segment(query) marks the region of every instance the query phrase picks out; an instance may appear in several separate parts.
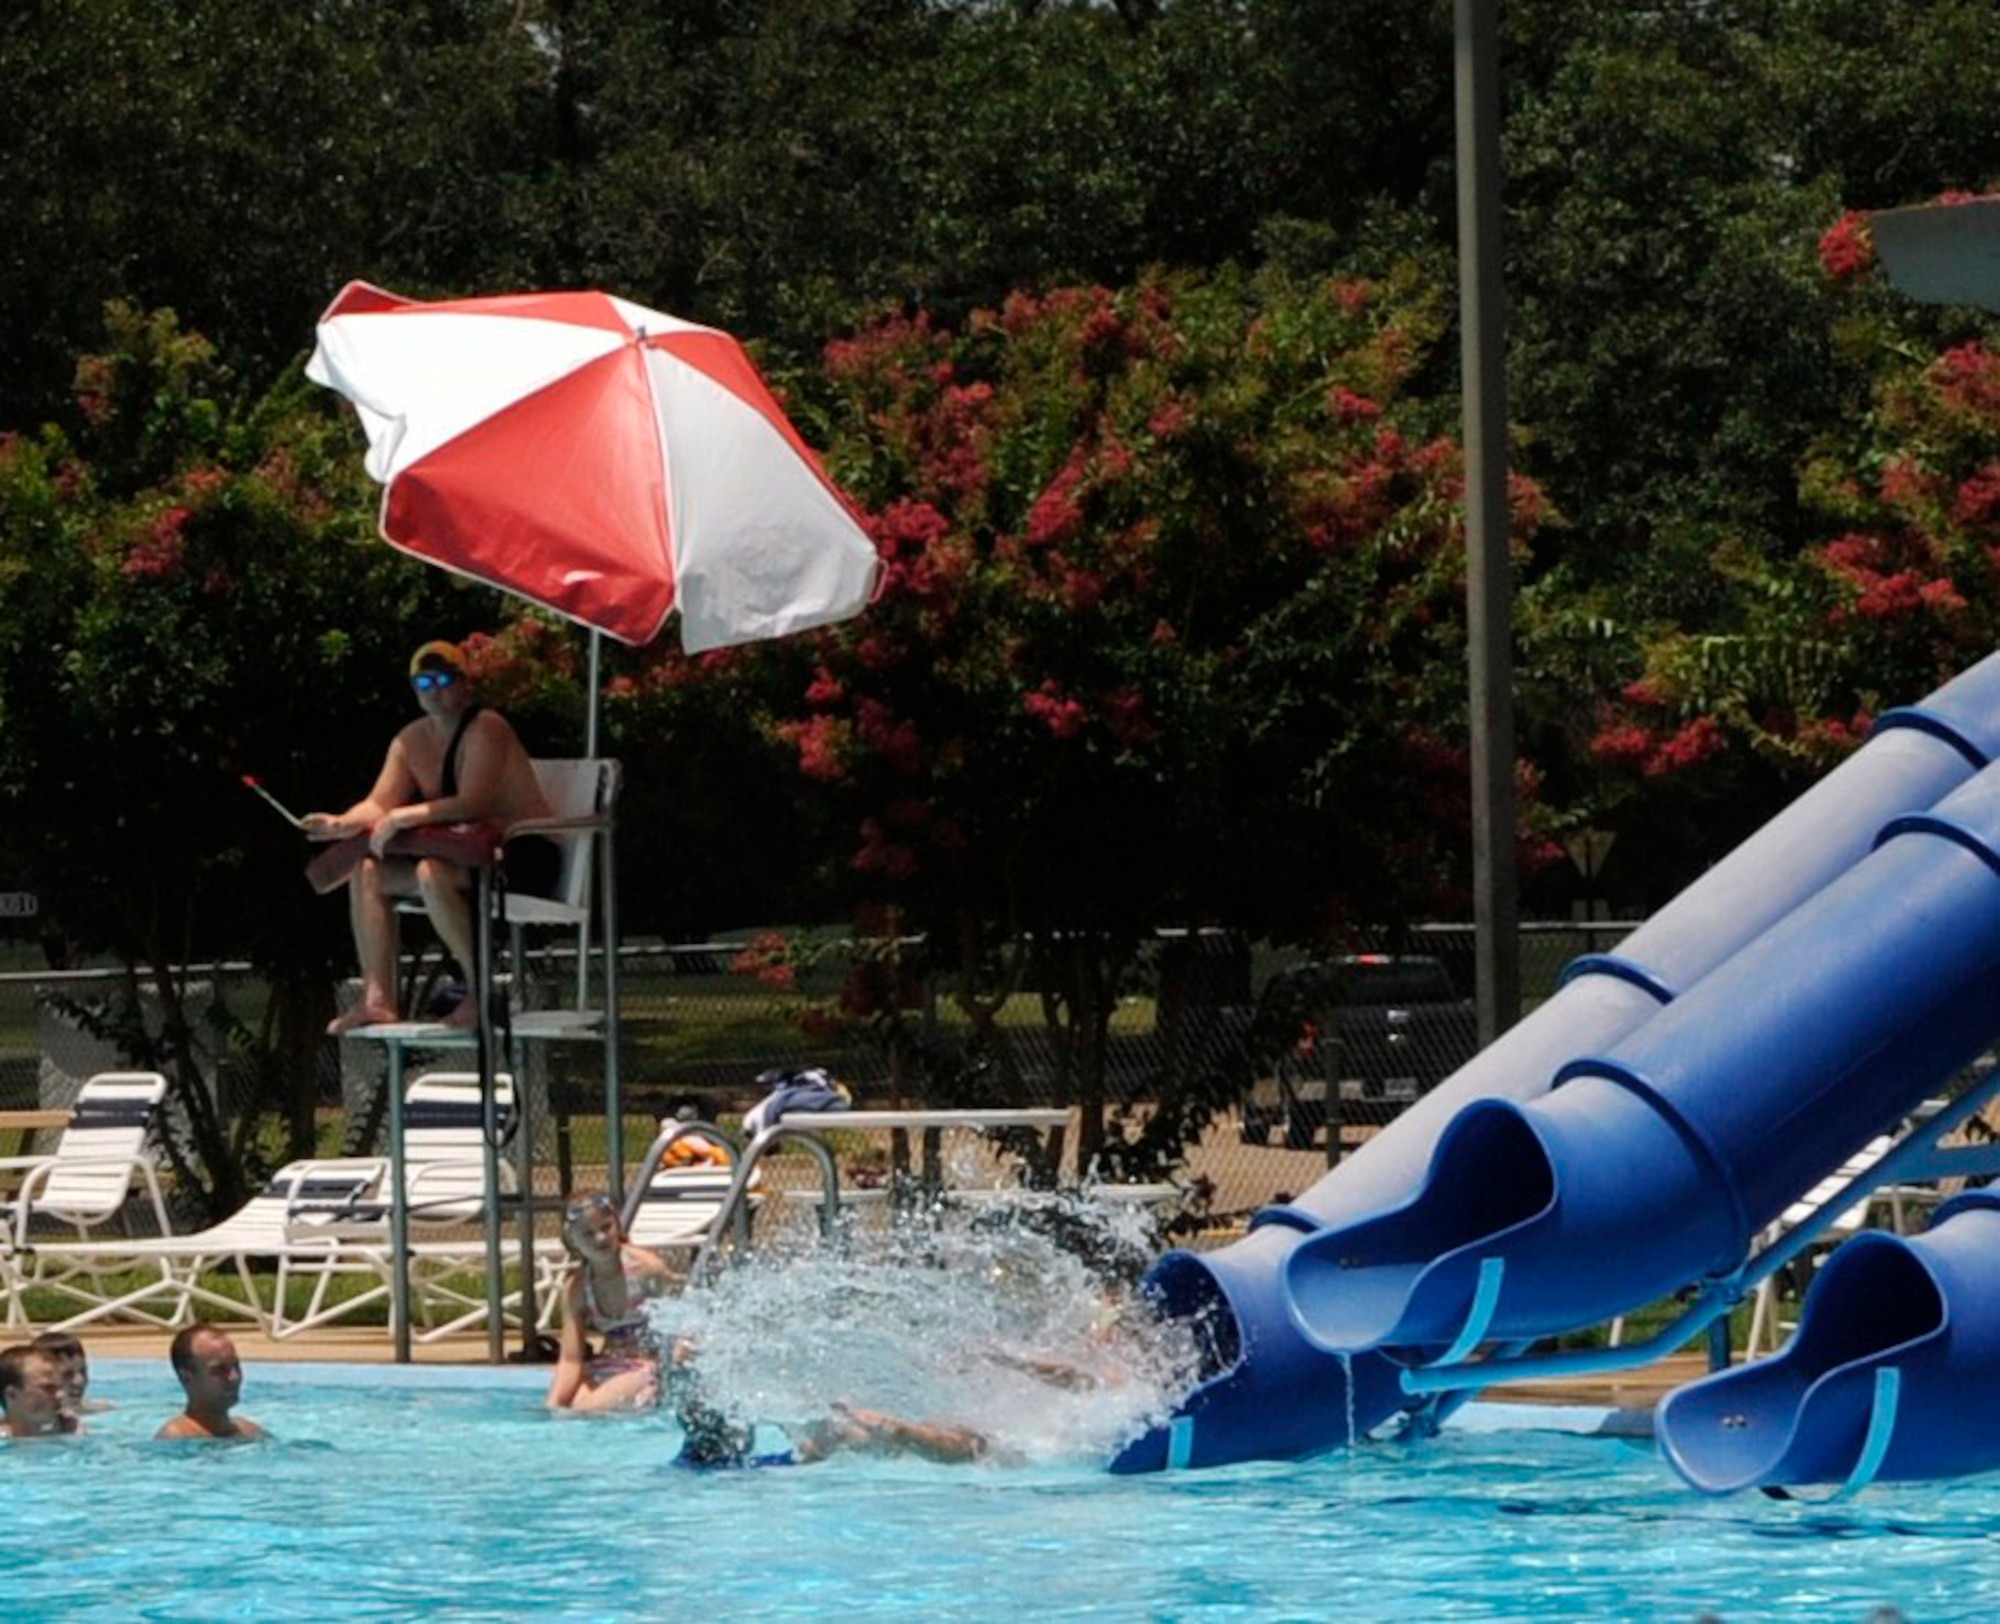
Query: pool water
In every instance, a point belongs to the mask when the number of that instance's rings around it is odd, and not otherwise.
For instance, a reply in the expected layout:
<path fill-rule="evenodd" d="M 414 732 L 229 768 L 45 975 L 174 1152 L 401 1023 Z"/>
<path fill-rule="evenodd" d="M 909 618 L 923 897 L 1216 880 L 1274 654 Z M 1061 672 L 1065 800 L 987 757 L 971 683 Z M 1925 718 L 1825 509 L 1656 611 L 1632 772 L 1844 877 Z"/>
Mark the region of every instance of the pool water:
<path fill-rule="evenodd" d="M 269 1445 L 155 1444 L 150 1436 L 179 1400 L 165 1367 L 99 1360 L 92 1394 L 116 1401 L 82 1439 L 1 1447 L 0 1617 L 124 1619 L 874 1618 L 1335 1619 L 1865 1619 L 1887 1604 L 1914 1621 L 2000 1617 L 2000 1476 L 1934 1486 L 1880 1486 L 1841 1504 L 1696 1497 L 1644 1445 L 1544 1431 L 1453 1431 L 1421 1445 L 1370 1444 L 1337 1459 L 1145 1478 L 1114 1478 L 1059 1452 L 1018 1464 L 960 1467 L 843 1456 L 811 1467 L 700 1474 L 669 1467 L 679 1436 L 667 1418 L 554 1418 L 540 1410 L 540 1373 L 252 1367 L 242 1407 L 276 1435 Z"/>

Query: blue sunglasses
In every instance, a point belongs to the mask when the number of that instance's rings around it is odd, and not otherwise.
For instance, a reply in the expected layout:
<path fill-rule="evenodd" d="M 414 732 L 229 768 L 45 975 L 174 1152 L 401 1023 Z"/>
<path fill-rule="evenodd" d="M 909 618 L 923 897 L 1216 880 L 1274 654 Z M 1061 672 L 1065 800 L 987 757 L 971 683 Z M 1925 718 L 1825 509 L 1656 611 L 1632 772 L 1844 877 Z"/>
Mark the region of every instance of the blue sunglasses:
<path fill-rule="evenodd" d="M 412 675 L 411 682 L 414 689 L 420 693 L 449 688 L 457 681 L 457 674 L 447 670 L 421 671 Z"/>

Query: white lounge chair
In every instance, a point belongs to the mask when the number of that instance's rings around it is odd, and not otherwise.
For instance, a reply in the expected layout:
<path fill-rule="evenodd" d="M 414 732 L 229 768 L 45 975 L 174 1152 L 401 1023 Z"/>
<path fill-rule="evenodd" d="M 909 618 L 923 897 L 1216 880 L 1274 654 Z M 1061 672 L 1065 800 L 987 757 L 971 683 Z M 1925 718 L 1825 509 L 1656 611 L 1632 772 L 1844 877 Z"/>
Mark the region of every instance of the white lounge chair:
<path fill-rule="evenodd" d="M 71 1272 L 37 1281 L 84 1305 L 57 1325 L 67 1330 L 116 1317 L 174 1328 L 189 1322 L 196 1304 L 248 1317 L 273 1334 L 283 1325 L 293 1332 L 345 1317 L 387 1293 L 386 1274 L 366 1254 L 346 1255 L 335 1234 L 309 1237 L 297 1233 L 292 1214 L 299 1203 L 336 1204 L 354 1200 L 379 1186 L 386 1165 L 378 1158 L 296 1162 L 282 1169 L 236 1213 L 208 1228 L 185 1235 L 115 1241 L 61 1242 L 35 1249 L 36 1260 L 54 1262 Z M 318 1278 L 307 1315 L 288 1321 L 284 1312 L 287 1289 L 301 1272 Z M 324 1300 L 333 1277 L 343 1274 L 375 1277 L 361 1295 L 329 1305 Z M 202 1278 L 209 1270 L 232 1266 L 243 1294 L 240 1298 L 216 1290 Z M 271 1307 L 264 1304 L 252 1259 L 276 1260 Z M 103 1286 L 109 1275 L 146 1272 L 152 1276 L 112 1291 Z"/>
<path fill-rule="evenodd" d="M 62 1288 L 84 1308 L 63 1322 L 65 1329 L 117 1316 L 173 1327 L 187 1322 L 196 1303 L 248 1315 L 277 1339 L 349 1318 L 390 1295 L 389 1161 L 383 1157 L 299 1161 L 286 1167 L 239 1212 L 197 1234 L 148 1240 L 61 1243 L 37 1250 L 37 1259 L 72 1271 Z M 478 1219 L 484 1200 L 483 1120 L 475 1074 L 426 1074 L 406 1091 L 406 1184 L 412 1221 L 412 1306 L 420 1316 L 460 1302 L 447 1283 L 451 1275 L 477 1266 L 483 1252 L 478 1240 L 441 1237 Z M 157 1269 L 157 1277 L 109 1291 L 80 1287 L 74 1278 L 79 1270 L 100 1278 L 137 1268 Z M 203 1282 L 204 1272 L 232 1267 L 244 1294 L 241 1301 Z M 275 1262 L 270 1302 L 263 1301 L 253 1260 Z M 303 1278 L 313 1283 L 303 1311 L 289 1309 L 290 1287 Z M 512 1078 L 501 1074 L 499 1102 L 503 1119 L 512 1113 Z M 342 1295 L 334 1285 L 357 1280 L 361 1289 Z M 502 1162 L 503 1191 L 511 1178 Z"/>
<path fill-rule="evenodd" d="M 11 1255 L 12 1270 L 0 1264 L 0 1289 L 8 1292 L 7 1322 L 17 1323 L 24 1310 L 18 1293 L 32 1286 L 62 1287 L 90 1270 L 91 1264 L 55 1264 L 47 1252 L 33 1250 L 51 1227 L 77 1240 L 87 1240 L 114 1220 L 129 1216 L 134 1197 L 142 1193 L 156 1234 L 169 1234 L 172 1227 L 161 1191 L 157 1165 L 150 1145 L 166 1090 L 166 1079 L 157 1072 L 116 1072 L 94 1075 L 82 1085 L 70 1119 L 52 1153 L 0 1159 L 0 1168 L 22 1175 L 7 1210 L 5 1239 L 0 1249 Z"/>
<path fill-rule="evenodd" d="M 462 1282 L 484 1267 L 484 1236 L 471 1231 L 483 1218 L 486 1196 L 485 1121 L 477 1073 L 435 1072 L 419 1076 L 404 1094 L 405 1189 L 410 1221 L 410 1302 L 413 1319 L 428 1327 L 416 1340 L 427 1342 L 483 1322 L 486 1312 L 483 1282 L 476 1292 Z M 301 1273 L 316 1240 L 338 1243 L 337 1265 L 379 1271 L 387 1289 L 391 1256 L 391 1211 L 386 1158 L 379 1183 L 339 1201 L 303 1200 L 294 1203 L 288 1239 L 301 1255 L 292 1267 Z M 496 1076 L 497 1115 L 503 1140 L 515 1129 L 513 1079 L 504 1071 Z M 502 1198 L 515 1192 L 516 1177 L 511 1163 L 503 1154 L 497 1165 Z M 274 1337 L 293 1334 L 307 1325 L 280 1321 L 272 1330 Z"/>
<path fill-rule="evenodd" d="M 0 1167 L 24 1174 L 13 1199 L 8 1228 L 17 1247 L 29 1241 L 32 1225 L 54 1221 L 84 1240 L 94 1229 L 123 1213 L 136 1188 L 143 1190 L 159 1233 L 169 1233 L 171 1228 L 158 1180 L 157 1165 L 149 1145 L 166 1089 L 166 1078 L 155 1072 L 100 1073 L 83 1083 L 71 1116 L 53 1152 L 45 1155 L 0 1159 Z"/>
<path fill-rule="evenodd" d="M 712 1166 L 661 1169 L 649 1181 L 634 1210 L 629 1236 L 634 1243 L 657 1251 L 699 1248 L 722 1211 L 734 1175 L 732 1169 Z M 760 1199 L 754 1184 L 749 1198 L 754 1206 Z"/>

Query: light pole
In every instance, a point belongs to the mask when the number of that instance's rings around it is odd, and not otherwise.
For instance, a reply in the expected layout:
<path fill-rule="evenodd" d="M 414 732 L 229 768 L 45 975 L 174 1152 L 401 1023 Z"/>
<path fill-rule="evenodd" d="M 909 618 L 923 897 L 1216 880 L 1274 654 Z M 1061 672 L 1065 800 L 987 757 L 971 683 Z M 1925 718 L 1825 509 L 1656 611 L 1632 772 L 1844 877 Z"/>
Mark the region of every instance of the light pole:
<path fill-rule="evenodd" d="M 1500 247 L 1500 117 L 1497 0 L 1456 0 L 1455 54 L 1457 193 L 1462 347 L 1468 618 L 1469 700 L 1477 1017 L 1481 1043 L 1490 1043 L 1518 1018 L 1520 1007 L 1518 905 L 1514 851 L 1515 824 L 1509 532 L 1507 489 L 1504 296 Z"/>

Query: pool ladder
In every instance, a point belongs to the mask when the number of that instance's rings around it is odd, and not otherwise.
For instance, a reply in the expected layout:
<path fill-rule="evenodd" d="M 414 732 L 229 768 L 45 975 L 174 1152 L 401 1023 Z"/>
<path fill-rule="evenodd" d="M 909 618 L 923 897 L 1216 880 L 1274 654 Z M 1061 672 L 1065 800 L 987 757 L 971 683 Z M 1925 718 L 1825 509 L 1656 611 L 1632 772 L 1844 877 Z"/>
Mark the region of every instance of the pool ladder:
<path fill-rule="evenodd" d="M 697 1253 L 689 1278 L 707 1280 L 721 1264 L 724 1240 L 733 1239 L 738 1250 L 748 1250 L 752 1243 L 750 1188 L 763 1158 L 779 1145 L 793 1140 L 807 1147 L 821 1172 L 820 1227 L 822 1238 L 831 1239 L 836 1234 L 840 1208 L 840 1180 L 836 1158 L 819 1134 L 811 1129 L 779 1123 L 761 1132 L 746 1149 L 739 1149 L 734 1136 L 716 1124 L 701 1120 L 686 1120 L 664 1125 L 645 1153 L 637 1178 L 628 1186 L 622 1220 L 628 1235 L 669 1148 L 683 1139 L 697 1137 L 725 1147 L 730 1157 L 731 1182 Z"/>

